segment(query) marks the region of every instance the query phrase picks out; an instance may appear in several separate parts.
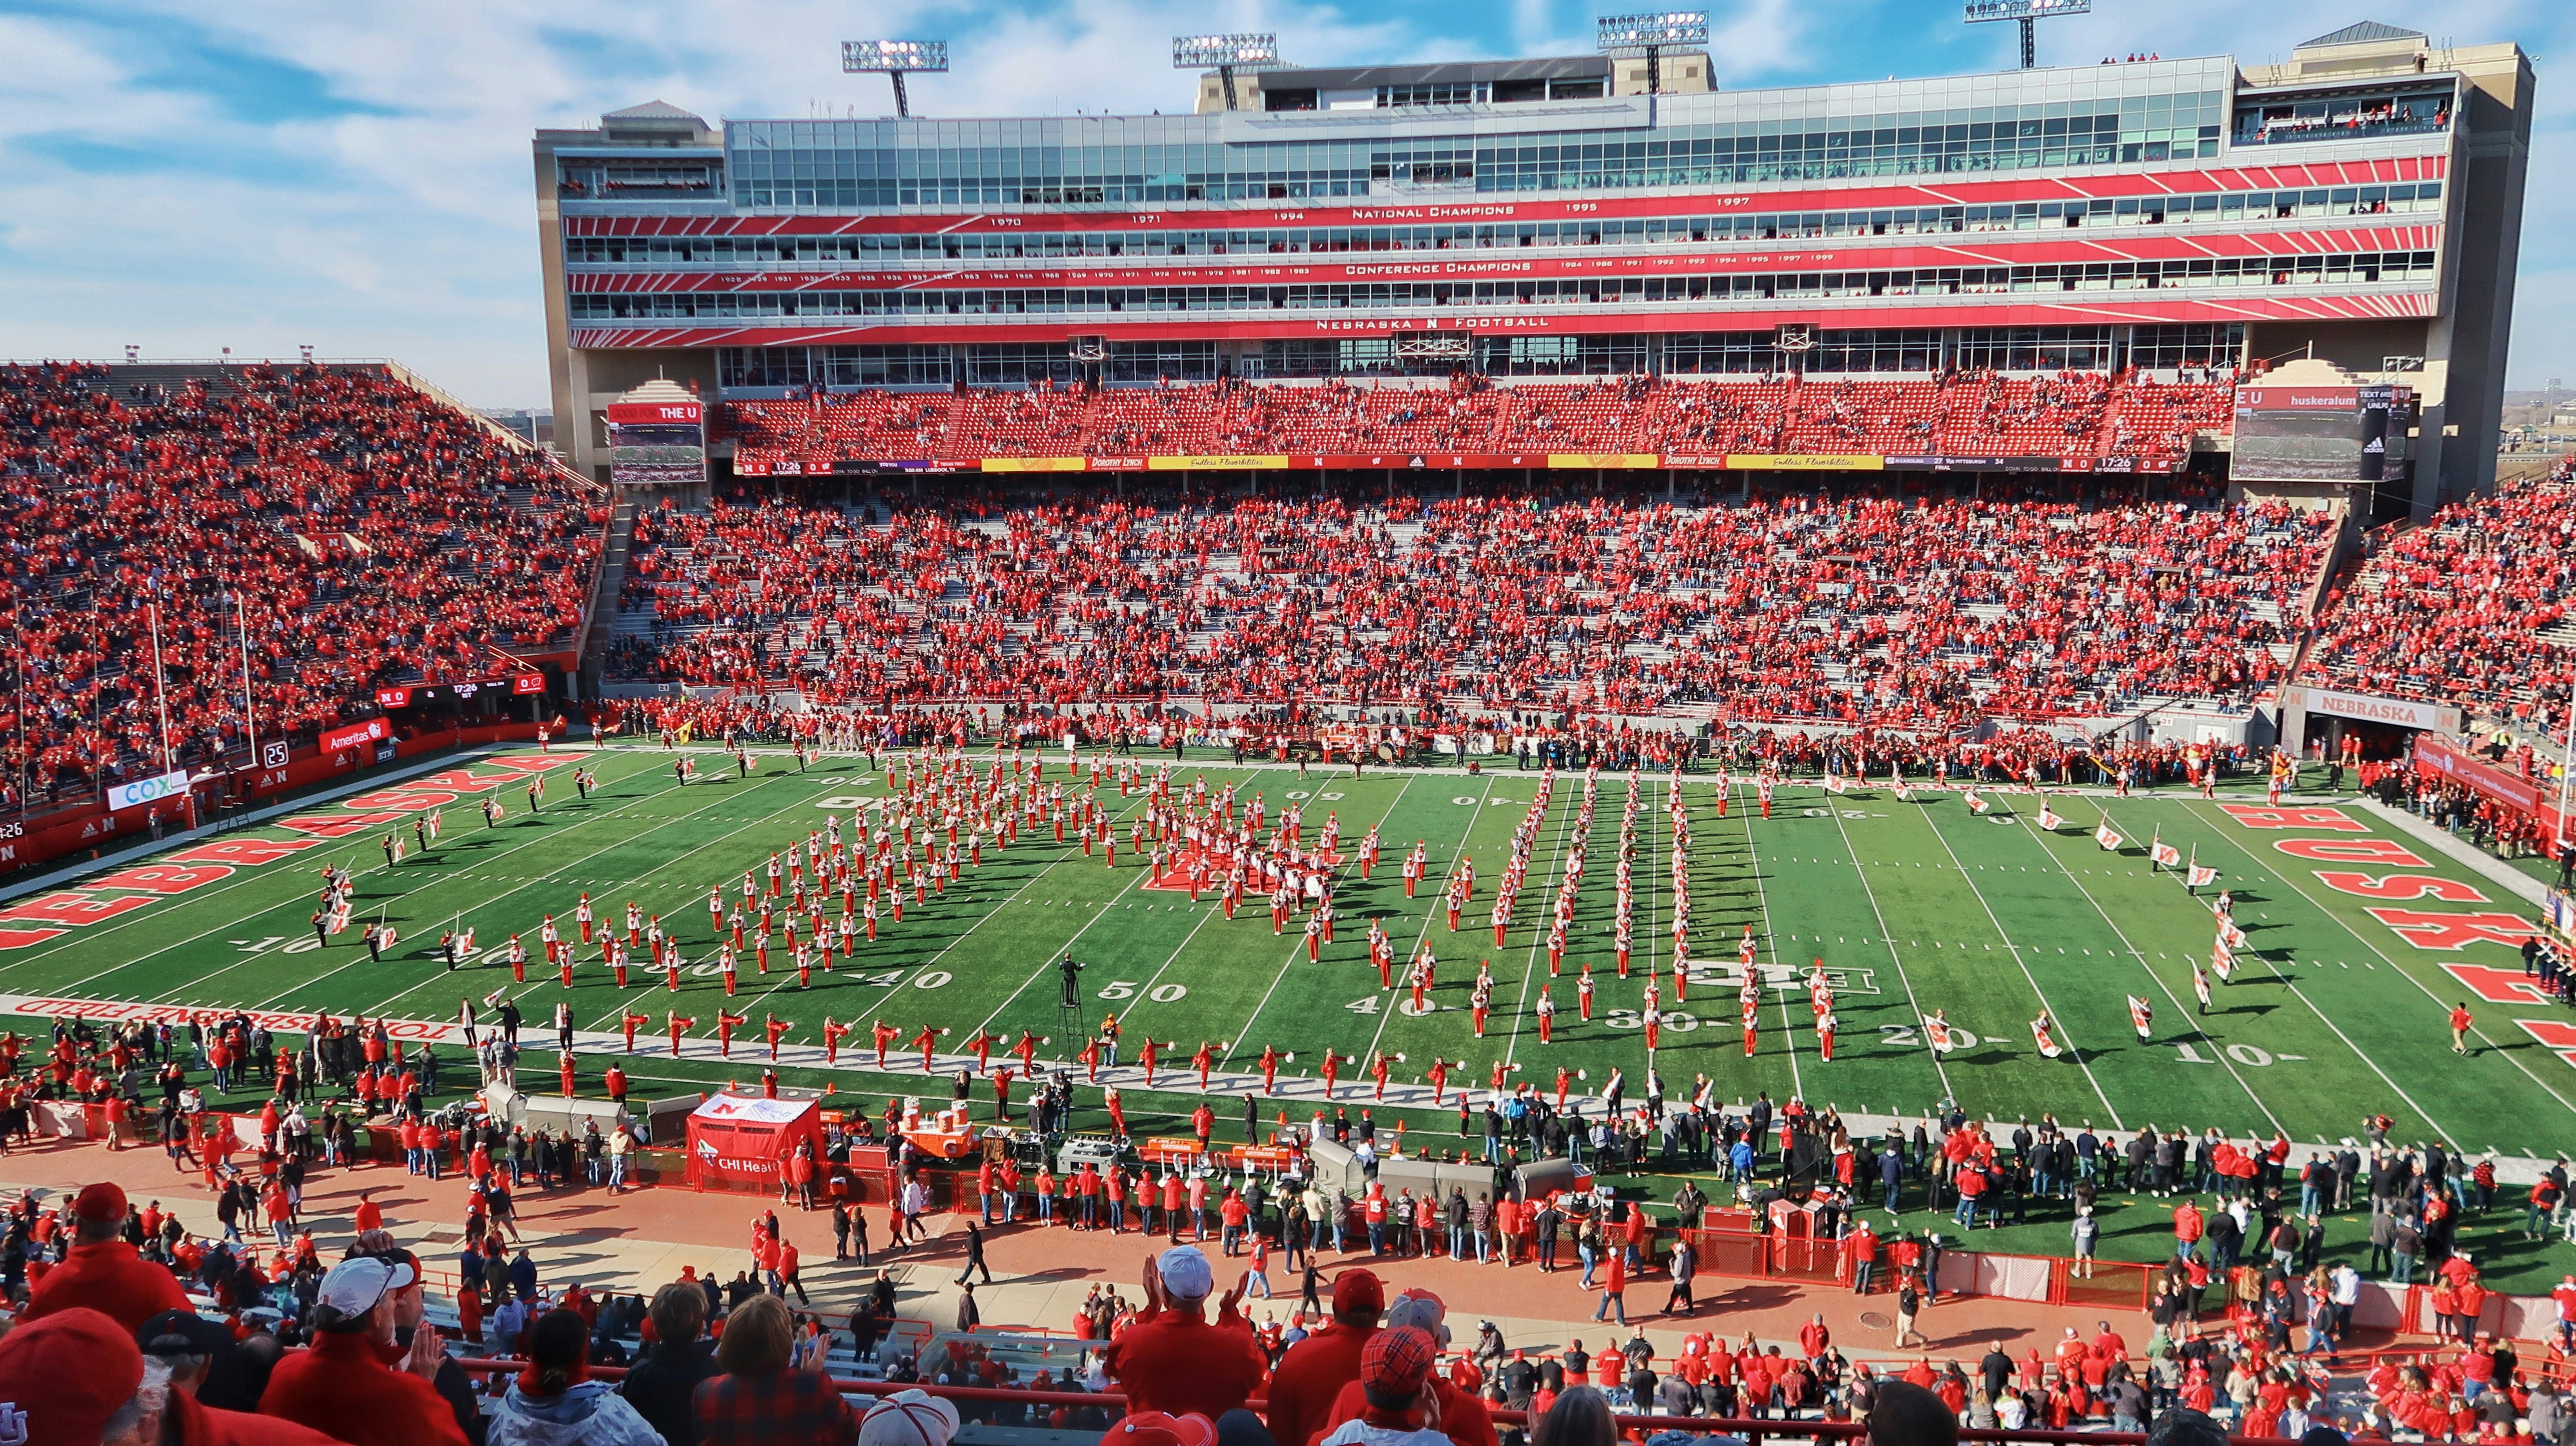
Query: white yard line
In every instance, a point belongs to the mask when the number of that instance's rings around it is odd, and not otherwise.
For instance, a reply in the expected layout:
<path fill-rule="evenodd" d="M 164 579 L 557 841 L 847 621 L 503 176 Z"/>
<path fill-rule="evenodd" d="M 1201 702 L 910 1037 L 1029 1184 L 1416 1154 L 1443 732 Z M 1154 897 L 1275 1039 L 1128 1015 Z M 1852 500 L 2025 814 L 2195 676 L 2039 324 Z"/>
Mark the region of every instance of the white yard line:
<path fill-rule="evenodd" d="M 1775 965 L 1783 964 L 1779 952 L 1779 938 L 1767 901 L 1767 889 L 1763 882 L 1758 847 L 1753 835 L 1754 816 L 1748 812 L 1742 819 L 1750 869 L 1756 887 L 1757 903 L 1763 919 L 1763 937 L 1769 944 Z M 1793 1074 L 1793 1085 L 1800 1099 L 1804 1097 L 1803 1083 L 1797 1059 L 1790 997 L 1784 994 L 1778 1000 L 1784 1020 L 1783 1030 Z M 1827 807 L 1831 812 L 1831 795 L 1827 795 Z M 1837 812 L 1837 827 L 1842 826 Z M 1948 1085 L 1944 1077 L 1945 1094 Z"/>
<path fill-rule="evenodd" d="M 1881 940 L 1906 994 L 1916 1032 L 1924 1031 L 1926 1015 L 1898 952 L 1885 916 L 1838 811 L 1828 808 L 1845 845 L 1845 851 L 1881 930 Z M 1945 1099 L 1956 1101 L 1958 1096 L 1949 1079 L 1939 1051 L 1931 1049 L 1927 1034 L 1924 1046 L 1932 1061 Z M 1748 815 L 1744 824 L 1749 840 L 1752 820 Z"/>
<path fill-rule="evenodd" d="M 2064 864 L 2047 844 L 2032 836 L 2029 827 L 2018 829 L 2038 847 L 2044 856 L 2085 898 L 2119 939 L 2121 944 L 2189 1026 L 2192 1034 L 2209 1044 L 2212 1054 L 2280 1134 L 2287 1136 L 2286 1129 L 2227 1056 L 2225 1050 L 2198 1025 L 2196 1016 L 2146 962 L 2145 958 L 2094 894 Z M 2101 811 L 2106 821 L 2109 813 L 2106 808 Z"/>
<path fill-rule="evenodd" d="M 1400 971 L 1397 986 L 1390 993 L 1396 997 L 1381 1014 L 1380 1021 L 1366 1052 L 1354 1062 L 1364 1067 L 1380 1048 L 1387 1027 L 1401 1010 L 1405 988 Z M 1485 775 L 1482 788 L 1462 830 L 1458 844 L 1453 849 L 1450 862 L 1453 869 L 1489 802 L 1495 775 Z M 1429 934 L 1433 921 L 1445 908 L 1441 896 L 1435 896 L 1432 908 L 1426 912 L 1412 948 L 1398 955 L 1396 962 L 1398 971 L 1408 970 L 1412 960 Z M 1428 865 L 1424 882 L 1428 882 Z"/>
<path fill-rule="evenodd" d="M 1952 864 L 1988 916 L 1991 924 L 2063 1039 L 2064 1048 L 2073 1052 L 2076 1062 L 2112 1119 L 2114 1128 L 2126 1128 L 2118 1111 L 2092 1071 L 2081 1046 L 2074 1039 L 2066 1021 L 2055 1008 L 2023 958 L 2020 947 L 2013 942 L 1981 890 L 1975 883 L 1940 829 L 1927 818 L 1921 820 L 1941 843 Z"/>
<path fill-rule="evenodd" d="M 1544 946 L 1550 927 L 1543 922 L 1532 928 L 1532 936 L 1524 967 L 1524 975 L 1513 1013 L 1511 1031 L 1506 1040 L 1505 1066 L 1515 1066 L 1517 1043 L 1522 1031 L 1522 1019 L 1527 1016 L 1531 984 L 1535 977 L 1535 959 Z M 1552 873 L 1561 881 L 1567 858 L 1566 844 L 1574 820 L 1582 808 L 1581 794 L 1578 789 L 1568 801 L 1567 812 L 1560 822 L 1550 861 Z M 1553 898 L 1542 909 L 1542 921 L 1552 916 Z M 1588 852 L 1590 839 L 1587 832 L 1586 847 Z M 1569 925 L 1569 946 L 1571 942 L 1571 929 Z"/>

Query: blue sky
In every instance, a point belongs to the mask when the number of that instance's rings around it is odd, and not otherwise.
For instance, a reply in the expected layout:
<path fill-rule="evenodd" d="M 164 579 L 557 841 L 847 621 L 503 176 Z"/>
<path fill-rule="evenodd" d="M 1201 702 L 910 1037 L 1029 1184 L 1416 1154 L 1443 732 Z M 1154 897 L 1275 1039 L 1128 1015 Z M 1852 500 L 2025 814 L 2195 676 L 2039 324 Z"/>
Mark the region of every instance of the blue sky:
<path fill-rule="evenodd" d="M 601 112 L 655 97 L 716 117 L 884 111 L 883 81 L 838 73 L 837 41 L 877 35 L 948 37 L 958 71 L 915 83 L 916 109 L 951 116 L 1187 107 L 1190 81 L 1166 68 L 1170 34 L 1211 28 L 1276 30 L 1290 59 L 1306 63 L 1581 53 L 1596 7 L 1567 1 L 1065 0 L 1025 5 L 713 0 L 379 0 L 375 4 L 0 1 L 0 356 L 115 357 L 131 342 L 150 357 L 291 356 L 307 342 L 324 356 L 396 357 L 478 406 L 546 404 L 529 138 L 536 127 L 592 124 Z M 2360 0 L 2172 0 L 2043 25 L 2042 62 L 2084 63 L 2133 51 L 2277 61 L 2298 41 L 2365 17 L 2425 30 L 2437 44 L 2516 40 L 2532 55 L 2541 80 L 2509 378 L 2519 388 L 2576 375 L 2576 86 L 2553 62 L 2576 49 L 2576 9 L 2559 0 L 2469 0 L 2423 12 Z M 1725 88 L 2000 68 L 2014 63 L 2011 26 L 1961 26 L 1954 0 L 1735 0 L 1715 10 L 1714 65 Z"/>

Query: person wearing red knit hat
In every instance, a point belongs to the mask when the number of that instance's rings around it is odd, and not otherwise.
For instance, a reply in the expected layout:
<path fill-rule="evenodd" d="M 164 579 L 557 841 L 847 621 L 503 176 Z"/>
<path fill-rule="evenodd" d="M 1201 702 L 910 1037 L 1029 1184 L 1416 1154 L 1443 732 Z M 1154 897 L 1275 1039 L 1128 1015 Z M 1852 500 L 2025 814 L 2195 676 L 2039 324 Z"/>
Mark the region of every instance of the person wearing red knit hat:
<path fill-rule="evenodd" d="M 73 1306 L 89 1307 L 106 1315 L 128 1333 L 162 1311 L 192 1309 L 171 1271 L 141 1259 L 137 1250 L 120 1237 L 129 1210 L 126 1194 L 114 1183 L 99 1183 L 83 1188 L 72 1201 L 73 1243 L 64 1260 L 37 1282 L 21 1321 L 37 1319 Z"/>
<path fill-rule="evenodd" d="M 1436 1373 L 1430 1376 L 1427 1389 L 1436 1396 L 1436 1426 L 1458 1446 L 1500 1446 L 1489 1409 L 1470 1387 Z M 1389 1305 L 1385 1318 L 1385 1330 L 1415 1329 L 1430 1337 L 1436 1348 L 1447 1348 L 1452 1337 L 1445 1323 L 1445 1303 L 1430 1290 L 1408 1289 Z M 1342 1388 L 1324 1419 L 1310 1435 L 1330 1435 L 1335 1428 L 1365 1415 L 1366 1397 L 1364 1384 L 1356 1379 Z M 1457 1359 L 1471 1377 L 1475 1369 L 1464 1354 Z"/>
<path fill-rule="evenodd" d="M 1439 1350 L 1433 1336 L 1415 1327 L 1391 1327 L 1372 1337 L 1363 1352 L 1360 1385 L 1365 1402 L 1363 1414 L 1315 1438 L 1321 1446 L 1456 1446 L 1439 1427 L 1439 1399 L 1432 1385 L 1432 1368 Z"/>

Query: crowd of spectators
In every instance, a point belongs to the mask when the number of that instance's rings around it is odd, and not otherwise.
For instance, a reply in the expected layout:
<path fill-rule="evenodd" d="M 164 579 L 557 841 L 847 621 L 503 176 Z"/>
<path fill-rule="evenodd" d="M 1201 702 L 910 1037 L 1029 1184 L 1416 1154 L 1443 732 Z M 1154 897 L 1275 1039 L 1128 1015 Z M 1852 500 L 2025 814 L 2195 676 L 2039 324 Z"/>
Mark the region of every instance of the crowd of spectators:
<path fill-rule="evenodd" d="M 2374 533 L 2373 554 L 2353 581 L 2330 596 L 2321 628 L 2302 673 L 2302 681 L 2368 693 L 2461 705 L 2473 719 L 2493 720 L 2530 735 L 2563 736 L 2576 675 L 2576 643 L 2548 636 L 2566 622 L 2576 567 L 2576 459 L 2565 459 L 2546 477 L 2506 482 L 2491 496 L 2448 504 L 2419 526 L 2389 537 Z"/>
<path fill-rule="evenodd" d="M 586 608 L 606 513 L 558 468 L 508 445 L 476 421 L 377 370 L 247 367 L 180 382 L 128 383 L 94 364 L 0 366 L 0 620 L 10 639 L 7 680 L 20 699 L 26 728 L 7 735 L 6 803 L 78 793 L 129 774 L 164 771 L 151 623 L 155 611 L 172 761 L 198 765 L 244 745 L 243 676 L 246 665 L 262 739 L 302 734 L 371 712 L 375 685 L 444 674 L 490 675 L 496 648 L 524 656 L 567 648 Z"/>
<path fill-rule="evenodd" d="M 732 401 L 719 414 L 747 469 L 827 471 L 837 459 L 1283 454 L 1343 455 L 1382 452 L 1772 453 L 2125 458 L 2151 471 L 2188 459 L 2193 432 L 2229 426 L 2230 382 L 2162 382 L 2138 372 L 2008 376 L 1989 371 L 1947 371 L 1920 381 L 1810 379 L 1794 374 L 1717 380 L 1638 376 L 1591 382 L 1499 384 L 1462 372 L 1444 386 L 1268 385 L 1234 382 L 1094 390 L 1051 387 L 940 392 L 814 391 L 800 398 Z"/>
<path fill-rule="evenodd" d="M 1981 712 L 2043 718 L 2094 713 L 2145 693 L 2243 699 L 2274 679 L 2326 539 L 2322 522 L 2282 506 L 2054 503 L 1796 495 L 1720 507 L 1590 498 L 1546 507 L 1523 500 L 1401 492 L 1393 497 L 1157 505 L 1102 497 L 1000 508 L 895 502 L 888 517 L 746 491 L 699 513 L 660 508 L 640 519 L 624 588 L 611 676 L 763 691 L 796 686 L 824 705 L 969 699 L 1059 705 L 1189 694 L 1209 701 L 1436 702 L 1462 696 L 1490 709 L 1541 708 L 1632 714 L 1716 704 L 1730 718 L 1799 718 L 1937 728 Z"/>
<path fill-rule="evenodd" d="M 215 1441 L 294 1446 L 724 1446 L 784 1440 L 839 1446 L 941 1446 L 960 1423 L 1149 1435 L 1150 1446 L 1211 1446 L 1216 1423 L 1260 1399 L 1230 1439 L 1355 1446 L 1518 1445 L 1496 1412 L 1531 1412 L 1531 1446 L 1547 1446 L 1555 1413 L 1624 1410 L 1713 1419 L 1873 1421 L 1894 1402 L 1960 1427 L 2136 1429 L 2169 1412 L 2199 1413 L 2246 1436 L 2293 1436 L 2318 1425 L 2396 1440 L 2554 1441 L 2567 1409 L 2552 1367 L 2481 1331 L 2490 1302 L 2465 1246 L 2498 1210 L 2534 1223 L 2567 1216 L 2564 1164 L 2523 1201 L 2501 1195 L 2491 1160 L 2389 1139 L 2386 1119 L 2365 1118 L 2349 1147 L 2239 1146 L 2210 1131 L 2114 1130 L 1945 1116 L 1865 1135 L 1799 1103 L 1727 1106 L 1702 1087 L 1668 1097 L 1650 1071 L 1634 1097 L 1605 1084 L 1596 1109 L 1558 1108 L 1534 1086 L 1484 1110 L 1489 1158 L 1622 1158 L 1689 1176 L 1670 1204 L 1583 1193 L 1528 1200 L 1353 1198 L 1300 1179 L 1179 1194 L 1170 1175 L 1131 1212 L 1028 1208 L 1049 1180 L 988 1164 L 975 1176 L 983 1228 L 1139 1228 L 1148 1240 L 1216 1237 L 1224 1254 L 1179 1244 L 1159 1256 L 1137 1301 L 1096 1289 L 1073 1325 L 1074 1350 L 1034 1355 L 960 1310 L 959 1335 L 929 1345 L 893 1335 L 895 1288 L 881 1267 L 842 1329 L 810 1306 L 779 1204 L 753 1220 L 755 1272 L 683 1271 L 650 1301 L 542 1277 L 514 1221 L 473 1195 L 449 1294 L 458 1309 L 453 1336 L 432 1319 L 433 1268 L 395 1243 L 367 1190 L 345 1222 L 304 1215 L 290 1163 L 337 1164 L 287 1128 L 276 1107 L 349 1085 L 329 1060 L 309 1084 L 282 1061 L 279 1097 L 260 1121 L 256 1165 L 207 1164 L 259 1189 L 278 1247 L 233 1230 L 198 1237 L 153 1201 L 102 1183 L 50 1201 L 23 1192 L 0 1220 L 0 1381 L 68 1335 L 100 1381 L 97 1412 L 260 1412 L 257 1423 L 212 1416 L 213 1434 L 37 1435 L 31 1446 L 207 1446 Z M 2170 1209 L 2172 1241 L 2137 1352 L 2105 1321 L 2092 1336 L 1958 1360 L 1903 1350 L 1904 1334 L 1938 1298 L 1944 1251 L 1972 1247 L 1979 1224 L 2065 1219 L 2079 1261 L 2096 1202 L 2115 1191 Z M 1774 1202 L 1801 1201 L 1834 1277 L 1895 1307 L 1898 1353 L 1834 1339 L 1820 1318 L 1790 1343 L 1700 1329 L 1688 1285 L 1713 1201 L 1695 1182 L 1707 1176 L 1767 1220 Z M 1674 1285 L 1664 1313 L 1692 1332 L 1678 1354 L 1659 1354 L 1640 1334 L 1515 1351 L 1490 1324 L 1453 1350 L 1439 1297 L 1380 1279 L 1438 1256 L 1601 1275 L 1605 1291 L 1657 1275 Z M 128 1097 L 152 1063 L 186 1096 L 235 1027 L 217 1019 L 205 1033 L 61 1030 L 40 1073 L 111 1071 Z M 2402 1284 L 2422 1271 L 2439 1344 L 2339 1373 L 2364 1270 Z M 825 1370 L 843 1361 L 863 1375 L 1004 1393 L 942 1404 L 915 1394 L 863 1409 L 830 1386 Z M 1296 1296 L 1218 1289 L 1239 1263 L 1261 1272 L 1276 1251 Z M 1343 1110 L 1328 1128 L 1367 1159 L 1374 1125 Z M 486 1351 L 525 1366 L 475 1380 L 459 1362 Z M 333 1032 L 362 1071 L 380 1064 L 359 1030 Z M 1194 1415 L 1210 1434 L 1167 1442 L 1149 1434 Z M 333 1260 L 314 1240 L 345 1226 L 353 1241 Z M 889 1408 L 913 1435 L 871 1433 Z M 502 1186 L 498 1160 L 466 1164 Z"/>

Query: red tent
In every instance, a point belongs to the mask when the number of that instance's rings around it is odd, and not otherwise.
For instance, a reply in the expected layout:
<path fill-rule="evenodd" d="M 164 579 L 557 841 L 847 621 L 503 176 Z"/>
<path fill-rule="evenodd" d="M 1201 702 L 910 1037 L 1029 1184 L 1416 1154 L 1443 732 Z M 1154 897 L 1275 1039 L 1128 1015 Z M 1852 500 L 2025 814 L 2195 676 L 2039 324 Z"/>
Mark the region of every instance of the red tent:
<path fill-rule="evenodd" d="M 710 1097 L 689 1116 L 687 1133 L 688 1181 L 694 1188 L 745 1189 L 774 1193 L 779 1188 L 782 1166 L 800 1143 L 811 1143 L 818 1160 L 823 1150 L 819 1103 L 720 1093 Z"/>

